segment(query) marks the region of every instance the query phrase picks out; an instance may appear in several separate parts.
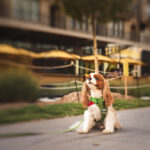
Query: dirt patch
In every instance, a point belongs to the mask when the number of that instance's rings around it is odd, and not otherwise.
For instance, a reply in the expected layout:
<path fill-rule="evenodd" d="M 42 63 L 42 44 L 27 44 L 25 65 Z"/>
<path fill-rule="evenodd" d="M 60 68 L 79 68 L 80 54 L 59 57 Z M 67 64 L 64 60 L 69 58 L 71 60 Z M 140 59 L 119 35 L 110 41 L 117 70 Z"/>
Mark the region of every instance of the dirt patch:
<path fill-rule="evenodd" d="M 60 101 L 63 103 L 76 103 L 80 102 L 81 98 L 81 92 L 76 93 L 78 92 L 73 92 L 71 93 L 70 93 L 62 97 L 62 99 Z"/>
<path fill-rule="evenodd" d="M 77 103 L 81 101 L 81 92 L 76 93 L 78 92 L 73 92 L 71 93 L 70 93 L 62 97 L 62 99 L 56 102 L 50 102 L 46 104 L 54 104 L 69 103 Z M 119 93 L 112 92 L 112 94 L 115 100 L 116 99 L 125 99 L 125 96 Z M 136 97 L 130 96 L 128 96 L 128 100 L 134 99 Z M 40 103 L 40 102 L 37 104 L 41 105 L 44 103 Z"/>
<path fill-rule="evenodd" d="M 112 91 L 113 98 L 118 99 L 125 99 L 125 96 L 119 93 L 113 92 Z M 134 99 L 136 97 L 130 96 L 128 96 L 128 100 Z"/>
<path fill-rule="evenodd" d="M 70 94 L 66 95 L 63 97 L 62 98 L 60 101 L 64 103 L 68 103 L 71 102 L 76 103 L 80 102 L 81 98 L 81 93 L 80 91 L 77 95 L 77 92 L 71 92 L 73 93 L 68 93 Z M 125 99 L 125 96 L 119 93 L 112 92 L 112 94 L 115 100 L 116 99 Z M 136 97 L 130 96 L 128 96 L 128 100 L 133 99 Z M 79 99 L 78 97 L 79 94 Z"/>

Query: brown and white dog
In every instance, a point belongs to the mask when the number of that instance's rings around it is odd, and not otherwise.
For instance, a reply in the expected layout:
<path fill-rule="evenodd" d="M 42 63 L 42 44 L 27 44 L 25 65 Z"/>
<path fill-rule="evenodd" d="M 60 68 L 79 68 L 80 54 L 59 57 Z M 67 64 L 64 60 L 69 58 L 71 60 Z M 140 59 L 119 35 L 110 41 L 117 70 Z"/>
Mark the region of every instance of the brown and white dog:
<path fill-rule="evenodd" d="M 104 122 L 104 126 L 105 128 L 103 131 L 104 135 L 105 134 L 113 133 L 115 129 L 120 129 L 121 127 L 117 117 L 116 111 L 114 109 L 112 105 L 114 102 L 114 100 L 110 91 L 108 80 L 107 82 L 102 75 L 97 73 L 91 73 L 87 78 L 84 84 L 82 91 L 82 96 L 81 100 L 84 108 L 88 108 L 87 109 L 84 113 L 84 121 L 77 130 L 78 133 L 88 133 L 90 130 L 95 124 L 95 120 L 97 121 L 101 119 L 101 111 L 99 107 L 97 105 L 90 101 L 90 97 L 99 98 L 103 97 L 103 98 L 108 109 Z"/>

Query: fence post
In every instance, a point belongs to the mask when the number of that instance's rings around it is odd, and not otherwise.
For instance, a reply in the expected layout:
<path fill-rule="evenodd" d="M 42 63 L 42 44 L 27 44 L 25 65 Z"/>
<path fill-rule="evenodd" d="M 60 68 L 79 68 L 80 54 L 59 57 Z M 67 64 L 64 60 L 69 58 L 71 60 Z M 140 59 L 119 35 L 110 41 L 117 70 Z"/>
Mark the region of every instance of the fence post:
<path fill-rule="evenodd" d="M 76 64 L 75 69 L 75 74 L 78 75 L 79 75 L 79 60 L 75 60 L 75 66 Z"/>
<path fill-rule="evenodd" d="M 128 62 L 124 62 L 123 65 L 123 69 L 124 79 L 125 93 L 125 99 L 128 99 L 128 91 L 127 86 L 128 88 L 127 81 L 129 74 L 129 63 Z"/>
<path fill-rule="evenodd" d="M 78 101 L 80 101 L 79 93 L 76 80 L 76 75 L 74 73 L 75 84 L 77 93 Z"/>
<path fill-rule="evenodd" d="M 127 86 L 128 88 L 127 82 L 127 78 L 129 77 L 125 76 L 124 79 L 125 92 L 125 98 L 127 101 L 128 97 L 128 89 Z"/>
<path fill-rule="evenodd" d="M 139 85 L 139 77 L 138 76 L 136 77 L 137 81 L 137 96 L 140 97 L 141 97 L 141 95 Z"/>

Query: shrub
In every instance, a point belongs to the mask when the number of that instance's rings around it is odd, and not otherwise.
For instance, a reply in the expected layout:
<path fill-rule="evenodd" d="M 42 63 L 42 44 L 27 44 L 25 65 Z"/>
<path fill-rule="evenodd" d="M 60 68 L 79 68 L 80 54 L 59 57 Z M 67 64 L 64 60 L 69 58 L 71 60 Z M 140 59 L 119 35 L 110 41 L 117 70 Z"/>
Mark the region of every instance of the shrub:
<path fill-rule="evenodd" d="M 34 101 L 37 99 L 39 93 L 38 84 L 37 80 L 36 80 L 32 74 L 25 70 L 12 69 L 10 70 L 4 71 L 0 73 L 0 101 L 1 103 L 8 102 L 25 101 L 33 102 Z"/>

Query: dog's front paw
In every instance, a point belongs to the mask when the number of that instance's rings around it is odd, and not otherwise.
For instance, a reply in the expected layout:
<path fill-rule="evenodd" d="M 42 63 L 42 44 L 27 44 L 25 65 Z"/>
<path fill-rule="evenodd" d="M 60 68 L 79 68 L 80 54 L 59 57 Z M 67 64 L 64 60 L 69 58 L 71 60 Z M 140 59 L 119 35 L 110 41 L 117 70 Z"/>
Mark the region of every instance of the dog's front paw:
<path fill-rule="evenodd" d="M 103 134 L 111 134 L 115 131 L 111 130 L 105 129 L 101 132 L 103 132 Z"/>
<path fill-rule="evenodd" d="M 80 129 L 76 131 L 78 132 L 76 133 L 81 134 L 85 134 L 89 132 L 86 130 L 82 130 Z"/>

